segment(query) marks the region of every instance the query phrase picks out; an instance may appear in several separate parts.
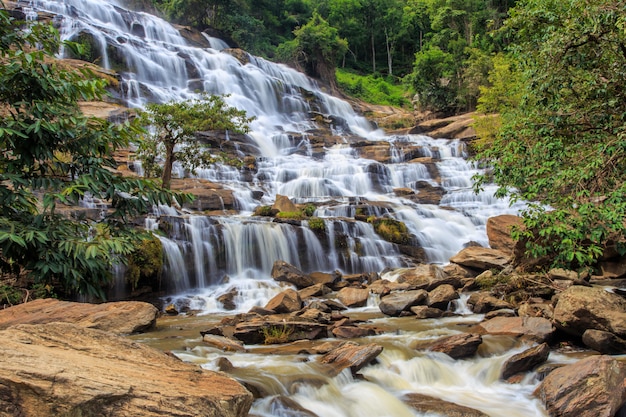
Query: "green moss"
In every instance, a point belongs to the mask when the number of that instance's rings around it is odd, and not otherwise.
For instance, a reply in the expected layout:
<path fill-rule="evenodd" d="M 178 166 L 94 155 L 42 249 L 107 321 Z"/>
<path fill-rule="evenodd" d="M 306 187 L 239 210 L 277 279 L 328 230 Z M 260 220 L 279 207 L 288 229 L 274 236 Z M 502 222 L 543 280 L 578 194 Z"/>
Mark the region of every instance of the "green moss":
<path fill-rule="evenodd" d="M 275 213 L 271 206 L 257 206 L 254 211 L 254 215 L 258 216 L 262 216 L 269 217 L 273 216 Z"/>
<path fill-rule="evenodd" d="M 161 242 L 157 237 L 150 237 L 142 240 L 128 258 L 128 263 L 126 273 L 126 279 L 130 284 L 132 289 L 136 289 L 142 280 L 146 281 L 146 284 L 152 285 L 156 283 L 158 288 L 160 281 L 160 277 L 163 266 L 163 250 Z"/>
<path fill-rule="evenodd" d="M 302 210 L 303 215 L 307 217 L 311 217 L 314 213 L 316 209 L 316 206 L 312 204 L 307 204 Z"/>
<path fill-rule="evenodd" d="M 372 223 L 376 232 L 380 237 L 389 242 L 399 244 L 408 244 L 410 240 L 410 235 L 406 226 L 403 222 L 398 221 L 394 219 L 384 218 L 373 218 L 375 219 L 368 218 L 368 222 Z"/>
<path fill-rule="evenodd" d="M 324 232 L 326 229 L 325 221 L 317 217 L 313 217 L 308 220 L 308 227 L 312 230 L 316 232 Z"/>
<path fill-rule="evenodd" d="M 300 220 L 304 219 L 305 216 L 303 215 L 302 211 L 288 211 L 284 212 L 280 212 L 275 216 L 278 218 L 285 219 Z"/>

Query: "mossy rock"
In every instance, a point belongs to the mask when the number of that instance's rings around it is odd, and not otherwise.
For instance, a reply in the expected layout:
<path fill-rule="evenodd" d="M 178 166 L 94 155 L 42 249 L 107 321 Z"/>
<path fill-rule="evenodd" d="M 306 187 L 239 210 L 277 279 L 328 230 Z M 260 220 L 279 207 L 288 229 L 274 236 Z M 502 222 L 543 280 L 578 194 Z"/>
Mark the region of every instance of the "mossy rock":
<path fill-rule="evenodd" d="M 368 218 L 368 222 L 373 224 L 375 231 L 381 238 L 389 242 L 404 245 L 409 244 L 411 237 L 406 226 L 403 222 L 394 219 L 386 218 Z"/>
<path fill-rule="evenodd" d="M 136 247 L 134 251 L 128 256 L 128 263 L 125 277 L 133 290 L 139 287 L 140 281 L 153 287 L 158 287 L 160 284 L 160 278 L 163 266 L 163 249 L 161 241 L 156 237 L 151 237 L 142 240 Z"/>

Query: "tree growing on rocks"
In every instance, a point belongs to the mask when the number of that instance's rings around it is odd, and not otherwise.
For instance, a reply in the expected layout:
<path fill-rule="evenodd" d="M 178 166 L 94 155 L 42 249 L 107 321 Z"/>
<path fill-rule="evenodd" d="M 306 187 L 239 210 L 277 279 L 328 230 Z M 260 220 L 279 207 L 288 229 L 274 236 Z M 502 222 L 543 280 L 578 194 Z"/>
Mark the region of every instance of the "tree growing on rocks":
<path fill-rule="evenodd" d="M 172 172 L 174 162 L 178 161 L 186 169 L 193 172 L 196 168 L 218 161 L 195 140 L 197 132 L 203 131 L 222 130 L 238 133 L 246 133 L 248 129 L 248 123 L 253 119 L 246 117 L 245 111 L 228 106 L 223 97 L 214 95 L 205 95 L 200 98 L 187 101 L 149 104 L 146 109 L 141 115 L 142 122 L 150 128 L 149 132 L 139 146 L 139 157 L 142 162 L 146 176 L 160 175 L 163 188 L 170 189 Z M 164 161 L 162 167 L 158 160 L 160 155 L 164 155 Z"/>
<path fill-rule="evenodd" d="M 51 26 L 36 24 L 25 28 L 26 23 L 17 21 L 4 10 L 0 11 L 0 273 L 16 273 L 27 270 L 36 283 L 60 288 L 67 295 L 78 293 L 103 297 L 103 288 L 110 284 L 112 264 L 122 261 L 134 248 L 140 233 L 127 226 L 127 221 L 150 210 L 154 204 L 169 204 L 175 197 L 181 205 L 186 196 L 166 192 L 152 182 L 120 176 L 113 171 L 118 167 L 112 152 L 128 145 L 138 131 L 138 125 L 130 123 L 119 125 L 84 115 L 79 108 L 79 101 L 98 99 L 105 95 L 105 82 L 86 69 L 73 70 L 54 59 L 53 55 L 60 45 L 58 34 Z M 73 208 L 87 195 L 108 202 L 110 208 L 97 220 L 82 219 Z"/>

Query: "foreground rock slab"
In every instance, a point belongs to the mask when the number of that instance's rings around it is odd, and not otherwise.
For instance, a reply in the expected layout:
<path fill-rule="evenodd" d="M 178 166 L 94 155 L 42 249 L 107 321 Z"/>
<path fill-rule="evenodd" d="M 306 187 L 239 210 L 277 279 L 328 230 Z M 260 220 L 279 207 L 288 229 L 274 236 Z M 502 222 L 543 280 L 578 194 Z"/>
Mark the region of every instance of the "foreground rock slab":
<path fill-rule="evenodd" d="M 403 396 L 403 402 L 419 412 L 424 414 L 431 413 L 448 417 L 488 417 L 488 415 L 480 411 L 443 400 L 425 395 L 415 393 L 411 393 Z"/>
<path fill-rule="evenodd" d="M 542 400 L 551 416 L 602 417 L 613 417 L 626 401 L 626 365 L 608 356 L 603 355 L 588 357 L 577 362 L 557 369 L 551 372 L 536 389 L 534 395 Z"/>
<path fill-rule="evenodd" d="M 186 363 L 159 351 L 107 332 L 81 327 L 67 323 L 53 323 L 46 325 L 18 325 L 0 332 L 0 415 L 30 417 L 69 416 L 151 417 L 164 416 L 189 417 L 245 417 L 252 402 L 252 395 L 236 381 L 220 373 L 211 372 Z"/>
<path fill-rule="evenodd" d="M 329 366 L 326 373 L 332 376 L 337 376 L 344 368 L 350 368 L 352 373 L 354 374 L 371 362 L 382 352 L 383 348 L 382 346 L 375 344 L 359 345 L 353 342 L 347 342 L 332 350 L 320 358 L 318 362 Z"/>
<path fill-rule="evenodd" d="M 73 323 L 81 327 L 97 329 L 119 334 L 130 334 L 145 331 L 155 327 L 158 309 L 149 303 L 134 301 L 128 301 L 94 304 L 63 301 L 51 299 L 40 299 L 8 308 L 0 311 L 0 330 L 19 324 L 43 324 L 55 322 Z"/>

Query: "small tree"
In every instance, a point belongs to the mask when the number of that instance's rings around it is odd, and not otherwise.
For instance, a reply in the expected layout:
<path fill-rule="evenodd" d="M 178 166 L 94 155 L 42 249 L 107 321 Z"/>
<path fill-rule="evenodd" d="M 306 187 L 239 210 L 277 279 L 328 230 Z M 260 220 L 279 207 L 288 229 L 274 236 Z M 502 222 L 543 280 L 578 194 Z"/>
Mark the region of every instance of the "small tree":
<path fill-rule="evenodd" d="M 79 108 L 78 101 L 102 98 L 105 93 L 105 82 L 87 70 L 75 71 L 65 67 L 54 59 L 53 55 L 60 45 L 58 34 L 51 26 L 35 25 L 24 30 L 25 23 L 14 20 L 5 11 L 0 10 L 0 143 L 0 272 L 28 271 L 37 283 L 55 286 L 68 295 L 77 293 L 104 297 L 103 288 L 110 283 L 112 264 L 123 260 L 134 248 L 140 233 L 126 224 L 127 220 L 151 210 L 154 204 L 169 204 L 174 196 L 181 204 L 185 197 L 164 191 L 152 182 L 123 177 L 115 173 L 117 164 L 113 157 L 114 150 L 127 146 L 138 131 L 138 126 L 131 123 L 116 125 L 101 119 L 85 116 Z M 110 203 L 110 208 L 100 220 L 74 219 L 64 208 L 78 205 L 86 194 Z"/>
<path fill-rule="evenodd" d="M 139 145 L 139 157 L 142 162 L 146 176 L 161 175 L 163 188 L 169 189 L 171 185 L 172 168 L 175 161 L 179 162 L 187 169 L 193 171 L 199 167 L 216 161 L 211 155 L 200 147 L 195 138 L 198 131 L 224 130 L 239 133 L 245 133 L 249 130 L 248 123 L 253 119 L 246 117 L 245 111 L 228 106 L 221 96 L 211 95 L 192 100 L 180 102 L 171 102 L 160 104 L 149 104 L 146 109 L 141 115 L 141 119 L 144 124 L 150 127 L 150 132 Z M 157 162 L 158 155 L 164 155 L 165 160 L 162 167 Z"/>

